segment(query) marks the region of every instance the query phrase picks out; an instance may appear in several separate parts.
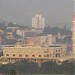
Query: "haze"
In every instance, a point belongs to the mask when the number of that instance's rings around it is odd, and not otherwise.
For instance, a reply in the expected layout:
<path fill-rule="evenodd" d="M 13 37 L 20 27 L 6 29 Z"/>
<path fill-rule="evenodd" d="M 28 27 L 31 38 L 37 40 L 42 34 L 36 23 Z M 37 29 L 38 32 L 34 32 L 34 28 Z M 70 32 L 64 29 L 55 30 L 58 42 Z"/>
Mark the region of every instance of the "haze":
<path fill-rule="evenodd" d="M 30 25 L 31 25 L 31 21 L 32 17 L 36 14 L 41 14 L 45 17 L 46 21 L 46 25 L 56 24 L 63 23 L 68 23 L 72 21 L 74 9 L 74 1 L 72 0 L 0 0 L 0 20 L 4 20 L 10 22 L 15 22 L 19 24 Z"/>

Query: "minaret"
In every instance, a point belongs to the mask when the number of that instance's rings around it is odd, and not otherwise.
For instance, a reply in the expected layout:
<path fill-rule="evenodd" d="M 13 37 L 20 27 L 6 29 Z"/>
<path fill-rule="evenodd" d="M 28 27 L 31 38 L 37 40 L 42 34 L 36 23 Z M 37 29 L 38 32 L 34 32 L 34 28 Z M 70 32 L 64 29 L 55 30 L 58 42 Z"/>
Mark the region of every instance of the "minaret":
<path fill-rule="evenodd" d="M 74 60 L 75 58 L 75 14 L 72 22 L 72 43 L 73 55 Z"/>
<path fill-rule="evenodd" d="M 73 56 L 74 60 L 75 58 L 75 0 L 74 1 L 74 14 L 72 22 L 72 29 L 71 27 L 72 33 L 72 44 Z"/>

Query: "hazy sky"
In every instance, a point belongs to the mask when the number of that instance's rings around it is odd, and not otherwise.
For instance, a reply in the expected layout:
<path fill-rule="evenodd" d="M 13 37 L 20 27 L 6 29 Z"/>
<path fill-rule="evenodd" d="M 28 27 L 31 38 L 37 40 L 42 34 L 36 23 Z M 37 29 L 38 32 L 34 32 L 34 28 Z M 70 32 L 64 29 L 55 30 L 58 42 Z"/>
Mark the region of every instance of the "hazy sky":
<path fill-rule="evenodd" d="M 36 14 L 41 14 L 45 17 L 46 21 L 47 26 L 48 25 L 52 24 L 61 23 L 66 22 L 64 23 L 71 22 L 73 16 L 74 8 L 74 4 L 73 0 L 0 0 L 0 19 L 3 20 L 7 21 L 10 22 L 8 21 L 19 23 L 17 24 L 21 23 L 19 24 L 31 25 L 31 21 L 32 17 Z"/>

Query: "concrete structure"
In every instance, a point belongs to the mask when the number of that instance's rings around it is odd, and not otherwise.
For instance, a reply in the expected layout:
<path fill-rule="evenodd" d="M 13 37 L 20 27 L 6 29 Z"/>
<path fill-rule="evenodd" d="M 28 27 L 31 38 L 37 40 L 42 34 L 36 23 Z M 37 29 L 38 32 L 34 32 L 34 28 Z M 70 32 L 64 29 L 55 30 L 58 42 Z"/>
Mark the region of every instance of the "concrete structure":
<path fill-rule="evenodd" d="M 75 15 L 72 22 L 72 38 L 73 48 L 72 46 L 73 50 L 73 56 L 75 60 Z"/>
<path fill-rule="evenodd" d="M 34 15 L 36 16 L 32 18 L 32 28 L 41 29 L 43 29 L 45 26 L 45 19 L 42 15 L 36 14 L 38 15 Z"/>

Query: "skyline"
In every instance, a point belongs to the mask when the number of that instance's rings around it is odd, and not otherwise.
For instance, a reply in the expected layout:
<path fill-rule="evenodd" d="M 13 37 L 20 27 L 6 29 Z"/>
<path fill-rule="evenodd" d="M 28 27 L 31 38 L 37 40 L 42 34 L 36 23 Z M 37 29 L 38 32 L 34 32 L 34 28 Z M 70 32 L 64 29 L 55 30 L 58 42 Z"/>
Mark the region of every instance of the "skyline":
<path fill-rule="evenodd" d="M 41 0 L 35 0 L 37 1 L 31 0 L 33 1 L 27 0 L 12 0 L 14 1 L 10 0 L 0 0 L 0 20 L 4 20 L 10 22 L 15 22 L 21 24 L 27 25 L 31 25 L 32 24 L 31 21 L 32 23 L 31 18 L 36 14 L 40 14 L 44 15 L 44 16 L 46 20 L 46 25 L 56 24 L 57 22 L 57 24 L 66 23 L 70 23 L 72 19 L 74 11 L 74 1 L 72 0 L 55 0 L 57 1 L 53 0 L 46 0 L 48 1 L 43 0 L 39 1 Z"/>

